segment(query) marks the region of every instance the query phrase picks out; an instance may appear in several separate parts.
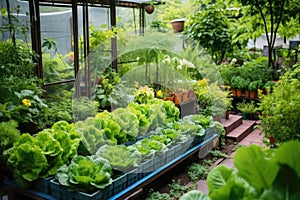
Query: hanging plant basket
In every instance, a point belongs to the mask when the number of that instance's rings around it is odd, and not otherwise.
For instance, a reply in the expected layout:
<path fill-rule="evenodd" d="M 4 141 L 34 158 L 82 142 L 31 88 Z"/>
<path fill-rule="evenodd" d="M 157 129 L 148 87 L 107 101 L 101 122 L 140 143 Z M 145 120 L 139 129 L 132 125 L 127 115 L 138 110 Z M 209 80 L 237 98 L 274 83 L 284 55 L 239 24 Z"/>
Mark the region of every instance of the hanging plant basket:
<path fill-rule="evenodd" d="M 146 5 L 145 8 L 146 13 L 151 14 L 154 12 L 155 8 L 153 5 Z"/>
<path fill-rule="evenodd" d="M 178 19 L 171 21 L 172 26 L 175 33 L 181 32 L 185 29 L 184 28 L 185 19 Z"/>

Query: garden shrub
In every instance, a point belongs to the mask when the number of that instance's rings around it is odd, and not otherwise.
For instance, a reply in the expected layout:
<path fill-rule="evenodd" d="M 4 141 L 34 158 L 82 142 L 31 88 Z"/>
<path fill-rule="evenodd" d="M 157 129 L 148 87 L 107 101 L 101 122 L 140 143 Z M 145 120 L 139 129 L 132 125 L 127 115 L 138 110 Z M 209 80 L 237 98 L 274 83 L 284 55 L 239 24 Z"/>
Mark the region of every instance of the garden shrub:
<path fill-rule="evenodd" d="M 294 65 L 291 69 L 281 76 L 279 81 L 275 85 L 271 94 L 265 95 L 262 96 L 260 107 L 262 114 L 261 121 L 267 142 L 275 143 L 282 143 L 282 142 L 294 139 L 300 139 L 299 126 L 300 128 L 300 103 L 299 105 L 300 97 L 300 63 Z"/>

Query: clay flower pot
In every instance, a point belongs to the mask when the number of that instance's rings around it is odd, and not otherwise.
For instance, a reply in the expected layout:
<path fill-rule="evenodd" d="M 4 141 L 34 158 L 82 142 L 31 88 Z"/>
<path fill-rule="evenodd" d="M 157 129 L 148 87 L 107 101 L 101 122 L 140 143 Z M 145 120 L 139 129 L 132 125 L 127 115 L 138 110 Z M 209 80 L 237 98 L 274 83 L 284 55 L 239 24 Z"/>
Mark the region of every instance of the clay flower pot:
<path fill-rule="evenodd" d="M 172 21 L 171 22 L 172 26 L 175 33 L 180 32 L 181 32 L 185 29 L 184 28 L 185 19 L 177 19 Z"/>
<path fill-rule="evenodd" d="M 145 8 L 146 13 L 151 14 L 154 12 L 155 8 L 153 5 L 146 5 Z"/>

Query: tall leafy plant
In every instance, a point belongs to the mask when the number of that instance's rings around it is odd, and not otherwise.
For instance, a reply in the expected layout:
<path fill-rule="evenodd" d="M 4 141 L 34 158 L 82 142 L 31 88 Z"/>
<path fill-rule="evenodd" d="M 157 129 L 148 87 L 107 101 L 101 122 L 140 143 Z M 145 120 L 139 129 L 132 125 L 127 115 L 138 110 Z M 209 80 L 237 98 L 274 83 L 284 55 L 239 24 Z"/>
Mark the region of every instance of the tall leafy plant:
<path fill-rule="evenodd" d="M 206 5 L 202 4 L 205 5 L 201 7 L 196 11 L 193 14 L 189 19 L 187 27 L 185 34 L 188 38 L 200 43 L 203 47 L 205 49 L 209 52 L 216 64 L 220 64 L 223 59 L 224 59 L 226 52 L 230 52 L 232 49 L 232 38 L 231 34 L 228 20 L 224 14 L 222 9 L 216 9 L 214 5 Z"/>
<path fill-rule="evenodd" d="M 267 95 L 262 96 L 260 107 L 262 114 L 261 123 L 262 121 L 263 128 L 265 135 L 268 139 L 272 138 L 270 141 L 281 143 L 288 140 L 300 138 L 299 130 L 300 122 L 300 107 L 299 103 L 300 87 L 300 66 L 298 62 L 292 69 L 281 76 L 279 81 L 274 85 L 272 93 Z"/>

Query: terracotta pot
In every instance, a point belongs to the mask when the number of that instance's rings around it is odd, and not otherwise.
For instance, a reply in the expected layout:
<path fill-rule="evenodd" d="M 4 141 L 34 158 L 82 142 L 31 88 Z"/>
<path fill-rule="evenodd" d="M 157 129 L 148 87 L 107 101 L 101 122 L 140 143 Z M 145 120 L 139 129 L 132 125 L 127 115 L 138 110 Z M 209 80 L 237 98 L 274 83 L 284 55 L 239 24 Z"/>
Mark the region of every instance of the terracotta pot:
<path fill-rule="evenodd" d="M 236 89 L 235 88 L 231 88 L 231 92 L 232 96 L 237 96 L 236 91 Z"/>
<path fill-rule="evenodd" d="M 243 90 L 241 89 L 236 89 L 236 95 L 237 97 L 241 97 L 243 94 Z"/>
<path fill-rule="evenodd" d="M 170 96 L 163 99 L 166 101 L 170 101 L 174 102 L 174 96 Z"/>
<path fill-rule="evenodd" d="M 178 19 L 171 21 L 172 26 L 175 33 L 180 32 L 182 32 L 184 30 L 184 26 L 185 20 L 183 19 Z"/>
<path fill-rule="evenodd" d="M 256 98 L 257 94 L 257 90 L 253 91 L 250 91 L 249 97 L 253 99 Z"/>
<path fill-rule="evenodd" d="M 175 93 L 174 98 L 174 102 L 177 106 L 178 105 L 182 102 L 182 93 Z"/>
<path fill-rule="evenodd" d="M 146 5 L 145 8 L 146 13 L 151 14 L 154 12 L 155 8 L 153 5 Z"/>
<path fill-rule="evenodd" d="M 249 98 L 250 96 L 250 91 L 248 90 L 244 90 L 244 97 Z"/>

